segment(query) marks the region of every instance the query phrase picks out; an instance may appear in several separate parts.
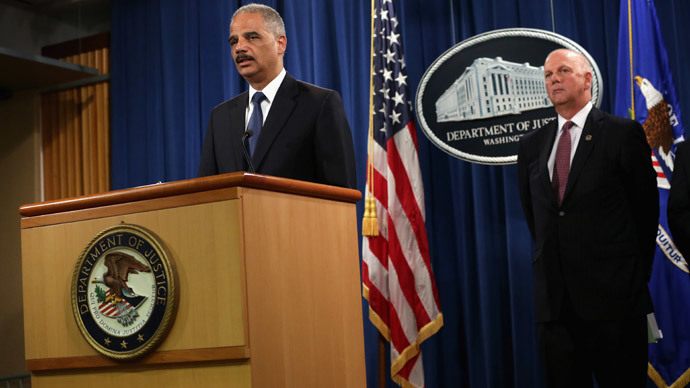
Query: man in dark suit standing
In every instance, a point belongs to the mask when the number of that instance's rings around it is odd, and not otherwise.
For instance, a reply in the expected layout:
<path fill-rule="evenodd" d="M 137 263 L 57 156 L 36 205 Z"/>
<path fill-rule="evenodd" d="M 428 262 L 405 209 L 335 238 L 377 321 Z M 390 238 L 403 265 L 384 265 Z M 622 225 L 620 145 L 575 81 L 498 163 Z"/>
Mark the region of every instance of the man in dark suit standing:
<path fill-rule="evenodd" d="M 674 242 L 682 254 L 686 259 L 690 258 L 690 143 L 686 140 L 677 147 L 675 157 L 675 167 L 672 176 L 671 187 L 667 204 L 667 214 L 669 226 Z"/>
<path fill-rule="evenodd" d="M 352 136 L 343 107 L 342 100 L 337 92 L 299 81 L 288 74 L 283 67 L 283 58 L 287 42 L 283 20 L 275 10 L 265 5 L 251 4 L 239 8 L 232 17 L 229 41 L 238 72 L 249 83 L 249 90 L 215 107 L 211 113 L 198 171 L 199 176 L 247 170 L 252 164 L 257 173 L 352 188 L 356 187 L 355 164 Z M 253 135 L 245 143 L 253 163 L 249 164 L 244 155 L 243 142 L 245 130 Z"/>
<path fill-rule="evenodd" d="M 592 375 L 600 388 L 645 387 L 648 355 L 646 317 L 653 309 L 647 284 L 650 279 L 659 209 L 655 175 L 650 158 L 651 152 L 640 124 L 634 121 L 609 115 L 592 106 L 590 89 L 592 78 L 591 66 L 584 56 L 574 51 L 562 49 L 551 52 L 544 64 L 546 89 L 559 118 L 521 139 L 518 156 L 518 170 L 521 199 L 528 226 L 536 245 L 533 261 L 535 311 L 539 341 L 548 387 L 592 387 Z"/>

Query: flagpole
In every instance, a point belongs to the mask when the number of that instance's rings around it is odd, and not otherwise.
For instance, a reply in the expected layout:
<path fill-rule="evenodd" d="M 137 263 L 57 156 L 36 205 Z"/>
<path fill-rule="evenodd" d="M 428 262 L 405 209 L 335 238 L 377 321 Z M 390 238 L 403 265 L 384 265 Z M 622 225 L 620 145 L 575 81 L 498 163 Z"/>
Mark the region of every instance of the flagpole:
<path fill-rule="evenodd" d="M 386 341 L 382 334 L 379 331 L 378 336 L 378 350 L 379 372 L 379 388 L 385 388 L 386 384 L 385 357 L 385 347 Z"/>
<path fill-rule="evenodd" d="M 373 80 L 374 66 L 373 62 L 374 48 L 374 17 L 375 7 L 374 0 L 371 1 L 371 39 L 370 62 L 370 93 L 368 138 L 367 147 L 367 173 L 364 212 L 362 222 L 362 236 L 378 236 L 378 223 L 376 209 L 376 205 L 374 193 L 374 161 L 373 156 L 374 152 L 373 147 L 373 121 L 374 89 Z"/>
<path fill-rule="evenodd" d="M 373 132 L 374 90 L 374 44 L 375 28 L 374 26 L 375 0 L 371 0 L 371 25 L 370 68 L 370 88 L 369 95 L 370 99 L 369 112 L 368 145 L 367 160 L 367 185 L 368 189 L 366 193 L 365 204 L 365 212 L 362 223 L 362 232 L 363 238 L 369 238 L 366 236 L 378 236 L 378 226 L 374 193 L 374 167 Z M 378 360 L 379 388 L 386 388 L 386 370 L 385 353 L 386 339 L 378 329 Z"/>
<path fill-rule="evenodd" d="M 633 82 L 634 78 L 633 67 L 633 43 L 632 39 L 633 35 L 632 28 L 631 3 L 632 1 L 628 0 L 628 23 L 629 45 L 629 51 L 630 59 L 629 63 L 630 67 L 630 83 L 631 99 L 630 118 L 635 120 L 635 112 L 634 91 L 634 87 Z"/>

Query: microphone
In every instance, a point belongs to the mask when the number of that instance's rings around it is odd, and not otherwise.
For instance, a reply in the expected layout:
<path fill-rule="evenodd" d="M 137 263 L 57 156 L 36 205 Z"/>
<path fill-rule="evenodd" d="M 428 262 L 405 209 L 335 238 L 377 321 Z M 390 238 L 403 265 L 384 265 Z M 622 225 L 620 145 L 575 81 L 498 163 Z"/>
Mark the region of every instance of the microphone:
<path fill-rule="evenodd" d="M 254 132 L 252 129 L 246 129 L 242 137 L 242 149 L 249 168 L 249 172 L 254 173 L 255 173 L 255 170 L 250 156 L 249 155 L 246 145 L 246 141 L 247 139 L 252 137 Z"/>

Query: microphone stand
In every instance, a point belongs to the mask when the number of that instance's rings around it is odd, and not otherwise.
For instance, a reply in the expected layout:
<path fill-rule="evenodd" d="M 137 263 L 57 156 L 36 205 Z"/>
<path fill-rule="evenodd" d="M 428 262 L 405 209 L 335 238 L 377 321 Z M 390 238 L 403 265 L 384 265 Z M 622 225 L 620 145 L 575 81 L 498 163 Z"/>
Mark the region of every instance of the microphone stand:
<path fill-rule="evenodd" d="M 249 129 L 247 129 L 244 133 L 242 137 L 242 149 L 249 168 L 249 172 L 254 173 L 255 173 L 255 170 L 250 156 L 247 149 L 246 144 L 246 140 L 252 137 L 254 132 L 253 130 Z"/>

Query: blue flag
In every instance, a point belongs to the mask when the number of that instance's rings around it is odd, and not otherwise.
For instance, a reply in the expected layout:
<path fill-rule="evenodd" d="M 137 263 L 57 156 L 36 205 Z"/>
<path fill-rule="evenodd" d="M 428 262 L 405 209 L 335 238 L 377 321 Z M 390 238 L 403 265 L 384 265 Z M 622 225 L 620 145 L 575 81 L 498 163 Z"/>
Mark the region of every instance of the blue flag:
<path fill-rule="evenodd" d="M 618 59 L 618 73 L 615 110 L 616 115 L 635 119 L 642 124 L 653 152 L 651 156 L 657 175 L 660 205 L 660 213 L 657 244 L 650 283 L 656 318 L 664 338 L 649 345 L 650 356 L 648 374 L 658 387 L 685 386 L 690 380 L 690 279 L 687 262 L 676 248 L 669 233 L 666 210 L 676 146 L 684 140 L 684 131 L 677 98 L 668 62 L 666 51 L 660 31 L 653 0 L 621 0 Z"/>

